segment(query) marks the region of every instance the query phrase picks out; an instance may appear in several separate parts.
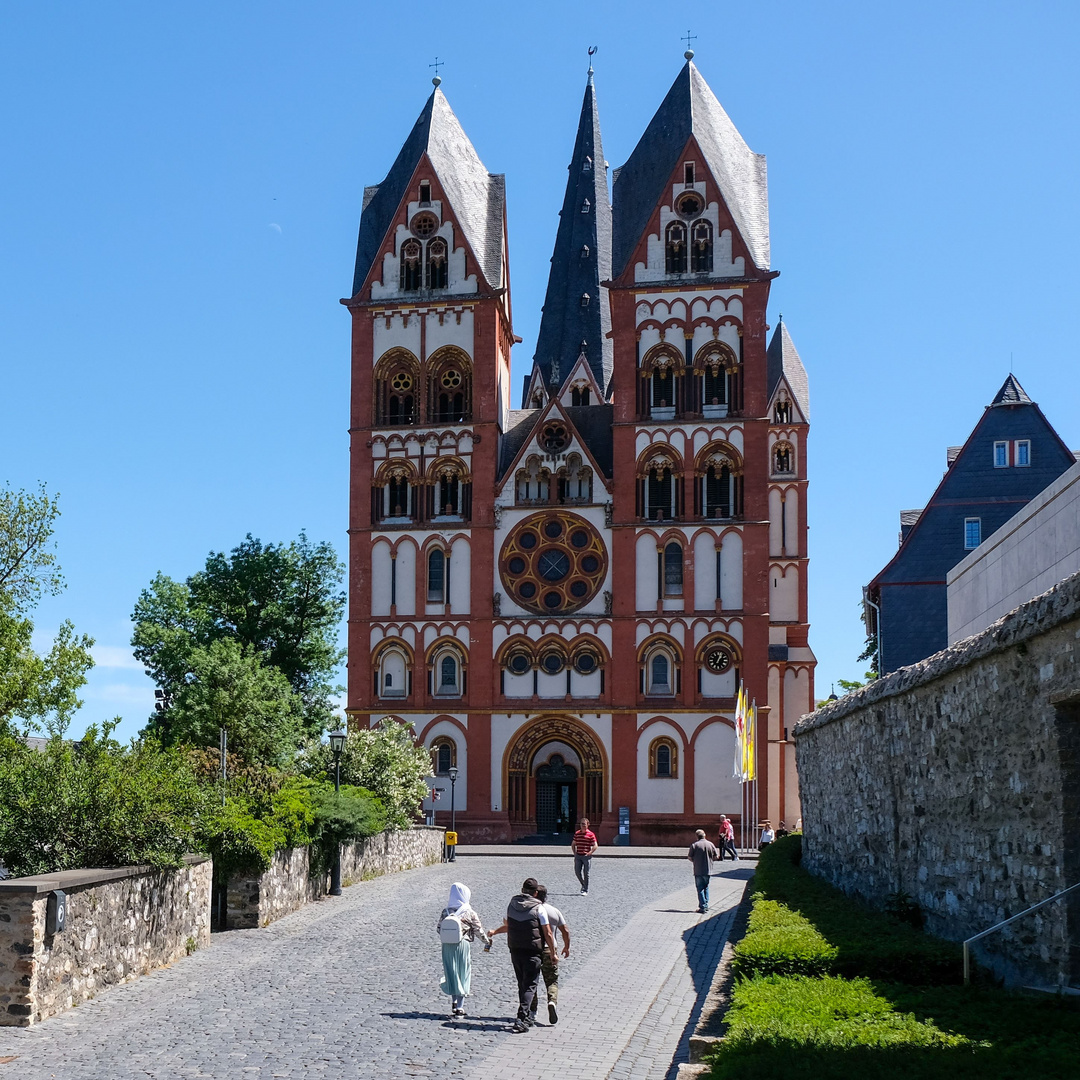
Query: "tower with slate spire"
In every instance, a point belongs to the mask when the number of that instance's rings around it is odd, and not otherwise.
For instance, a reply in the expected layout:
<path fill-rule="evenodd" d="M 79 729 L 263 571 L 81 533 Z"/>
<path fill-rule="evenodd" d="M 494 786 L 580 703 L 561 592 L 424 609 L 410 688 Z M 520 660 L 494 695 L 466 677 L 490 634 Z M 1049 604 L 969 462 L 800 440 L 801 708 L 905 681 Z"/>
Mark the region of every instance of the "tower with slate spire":
<path fill-rule="evenodd" d="M 785 324 L 768 333 L 766 312 L 772 279 L 765 161 L 746 144 L 689 58 L 610 190 L 591 65 L 570 158 L 535 351 L 515 410 L 510 403 L 511 314 L 503 180 L 487 171 L 437 85 L 383 182 L 365 191 L 352 294 L 345 302 L 353 319 L 350 531 L 349 722 L 354 727 L 408 721 L 431 754 L 435 820 L 446 825 L 452 790 L 461 842 L 501 841 L 566 832 L 584 814 L 603 843 L 681 843 L 703 817 L 741 814 L 741 791 L 732 775 L 736 692 L 741 684 L 760 709 L 757 816 L 794 822 L 799 792 L 787 730 L 812 707 L 814 656 L 809 647 L 806 599 L 807 375 Z"/>

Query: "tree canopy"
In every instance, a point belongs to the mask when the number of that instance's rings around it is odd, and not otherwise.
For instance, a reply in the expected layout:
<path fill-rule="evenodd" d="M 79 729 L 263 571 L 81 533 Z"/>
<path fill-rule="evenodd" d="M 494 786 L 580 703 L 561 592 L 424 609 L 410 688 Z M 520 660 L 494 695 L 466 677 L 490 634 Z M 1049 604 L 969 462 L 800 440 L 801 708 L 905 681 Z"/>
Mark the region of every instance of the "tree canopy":
<path fill-rule="evenodd" d="M 304 534 L 289 544 L 264 544 L 250 535 L 230 553 L 210 553 L 203 568 L 181 582 L 160 573 L 140 595 L 134 611 L 133 651 L 161 690 L 160 706 L 148 726 L 166 742 L 187 741 L 202 745 L 217 744 L 217 726 L 225 726 L 231 740 L 246 741 L 253 753 L 269 752 L 274 760 L 286 743 L 295 747 L 306 736 L 316 736 L 334 724 L 334 674 L 345 653 L 338 646 L 338 628 L 347 602 L 341 586 L 346 569 L 329 543 L 312 544 Z M 272 742 L 256 750 L 255 724 L 268 725 Z"/>

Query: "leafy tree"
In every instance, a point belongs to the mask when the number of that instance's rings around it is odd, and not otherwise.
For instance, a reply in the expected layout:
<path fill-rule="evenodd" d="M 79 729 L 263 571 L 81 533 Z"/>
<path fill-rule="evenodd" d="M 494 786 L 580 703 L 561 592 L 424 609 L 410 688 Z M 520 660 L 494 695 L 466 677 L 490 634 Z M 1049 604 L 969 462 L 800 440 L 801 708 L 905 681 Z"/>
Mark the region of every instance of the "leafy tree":
<path fill-rule="evenodd" d="M 182 755 L 165 750 L 153 738 L 144 738 L 124 748 L 110 736 L 118 720 L 90 727 L 82 740 L 75 744 L 54 736 L 41 753 L 12 740 L 0 748 L 0 859 L 16 877 L 76 868 L 148 864 L 160 867 L 176 866 L 192 847 L 206 799 Z"/>
<path fill-rule="evenodd" d="M 316 736 L 335 722 L 333 697 L 341 688 L 333 684 L 333 673 L 345 655 L 338 645 L 338 627 L 345 608 L 345 595 L 340 587 L 346 570 L 329 543 L 312 544 L 304 534 L 290 544 L 264 544 L 250 535 L 228 555 L 211 552 L 204 568 L 181 583 L 159 573 L 139 598 L 133 614 L 135 629 L 132 640 L 135 654 L 162 691 L 160 716 L 154 719 L 153 727 L 167 729 L 184 684 L 192 677 L 196 651 L 217 641 L 232 640 L 258 658 L 262 666 L 280 671 L 298 698 L 301 725 L 306 735 Z"/>
<path fill-rule="evenodd" d="M 74 712 L 82 705 L 76 693 L 86 681 L 86 672 L 94 665 L 90 652 L 94 642 L 89 636 L 76 634 L 70 621 L 63 623 L 49 652 L 41 656 L 32 647 L 33 624 L 26 614 L 43 594 L 56 594 L 64 587 L 51 542 L 53 527 L 59 512 L 57 497 L 48 494 L 42 484 L 36 493 L 0 488 L 0 731 L 13 732 L 17 725 L 24 731 L 44 729 L 53 734 L 65 734 Z"/>
<path fill-rule="evenodd" d="M 169 710 L 150 722 L 149 732 L 159 734 L 167 744 L 182 743 L 204 747 L 218 744 L 220 728 L 226 729 L 230 748 L 245 761 L 284 765 L 294 754 L 301 741 L 301 701 L 281 671 L 263 664 L 254 649 L 231 639 L 218 639 L 205 646 L 194 646 L 188 655 L 188 676 L 176 689 Z"/>
<path fill-rule="evenodd" d="M 394 829 L 409 828 L 415 821 L 428 790 L 424 779 L 431 771 L 431 761 L 428 751 L 416 743 L 413 725 L 390 721 L 375 728 L 349 732 L 341 759 L 341 780 L 343 784 L 356 785 L 373 793 L 380 801 L 385 812 L 387 827 Z M 313 741 L 305 748 L 304 769 L 312 777 L 323 777 L 333 772 L 333 758 L 328 745 Z"/>

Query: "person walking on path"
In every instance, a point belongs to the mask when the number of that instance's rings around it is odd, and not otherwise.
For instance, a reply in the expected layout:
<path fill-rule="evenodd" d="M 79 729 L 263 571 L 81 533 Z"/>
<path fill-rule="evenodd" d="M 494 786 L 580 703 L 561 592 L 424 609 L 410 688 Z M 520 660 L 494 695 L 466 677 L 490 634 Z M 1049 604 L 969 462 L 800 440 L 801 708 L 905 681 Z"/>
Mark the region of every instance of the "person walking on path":
<path fill-rule="evenodd" d="M 729 853 L 733 861 L 739 861 L 739 857 L 735 846 L 733 825 L 727 815 L 722 815 L 719 832 L 719 846 L 721 862 Z"/>
<path fill-rule="evenodd" d="M 589 829 L 590 821 L 586 818 L 582 818 L 579 823 L 579 829 L 574 833 L 572 845 L 574 853 L 574 863 L 575 873 L 581 886 L 581 895 L 588 895 L 590 873 L 592 857 L 598 847 L 597 836 Z"/>
<path fill-rule="evenodd" d="M 465 1016 L 464 998 L 471 994 L 471 944 L 478 934 L 482 940 L 490 940 L 483 928 L 479 917 L 470 905 L 471 890 L 461 883 L 455 883 L 451 886 L 447 904 L 441 913 L 437 922 L 436 930 L 441 942 L 444 977 L 440 984 L 441 989 L 451 997 L 453 1017 Z"/>
<path fill-rule="evenodd" d="M 550 1024 L 557 1024 L 558 1020 L 557 1006 L 558 990 L 559 959 L 545 946 L 541 958 L 541 973 L 545 986 Z M 562 958 L 570 957 L 570 934 L 567 922 L 561 911 L 547 901 L 548 893 L 547 886 L 538 884 L 536 896 L 544 907 L 554 945 L 556 932 L 561 934 L 563 943 Z M 532 1005 L 531 1014 L 535 1018 L 538 1002 L 538 993 Z"/>
<path fill-rule="evenodd" d="M 759 845 L 759 850 L 762 850 L 774 841 L 775 835 L 769 820 L 762 821 L 762 830 Z"/>
<path fill-rule="evenodd" d="M 716 848 L 706 837 L 705 830 L 699 829 L 696 832 L 697 840 L 690 845 L 687 858 L 692 862 L 698 899 L 698 913 L 707 913 L 709 905 L 709 886 L 712 862 L 720 857 Z"/>
<path fill-rule="evenodd" d="M 539 887 L 535 877 L 524 880 L 521 893 L 511 899 L 504 924 L 494 931 L 491 936 L 505 931 L 518 986 L 518 1012 L 512 1030 L 517 1033 L 526 1032 L 532 1026 L 538 981 L 542 970 L 542 956 L 546 947 L 554 964 L 558 963 L 552 931 L 545 906 L 536 898 Z"/>

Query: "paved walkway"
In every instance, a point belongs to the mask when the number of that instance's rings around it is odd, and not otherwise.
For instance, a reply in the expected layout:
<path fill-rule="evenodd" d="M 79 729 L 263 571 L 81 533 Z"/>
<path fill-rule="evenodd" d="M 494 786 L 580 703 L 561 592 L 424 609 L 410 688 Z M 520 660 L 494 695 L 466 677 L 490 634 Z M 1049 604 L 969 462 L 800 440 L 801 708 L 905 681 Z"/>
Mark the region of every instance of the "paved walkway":
<path fill-rule="evenodd" d="M 210 948 L 125 986 L 112 988 L 91 1001 L 30 1029 L 0 1028 L 0 1057 L 16 1056 L 0 1067 L 0 1080 L 151 1080 L 296 1078 L 390 1080 L 416 1076 L 476 1080 L 538 1074 L 597 1080 L 661 1080 L 674 1074 L 672 1059 L 684 1060 L 695 1000 L 708 988 L 730 919 L 751 868 L 729 864 L 713 882 L 713 915 L 698 917 L 686 860 L 614 858 L 595 865 L 589 897 L 579 897 L 569 856 L 561 863 L 517 849 L 513 856 L 469 859 L 356 884 L 340 898 L 316 902 L 264 929 L 214 935 Z M 563 968 L 559 1027 L 541 1026 L 519 1037 L 508 1032 L 516 1003 L 512 971 L 502 938 L 490 955 L 474 948 L 473 991 L 466 1020 L 454 1022 L 438 986 L 441 973 L 433 924 L 452 880 L 467 882 L 486 926 L 498 922 L 508 898 L 530 873 L 548 882 L 552 901 L 563 910 L 573 930 L 572 955 Z"/>

